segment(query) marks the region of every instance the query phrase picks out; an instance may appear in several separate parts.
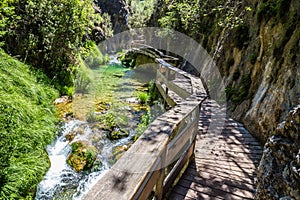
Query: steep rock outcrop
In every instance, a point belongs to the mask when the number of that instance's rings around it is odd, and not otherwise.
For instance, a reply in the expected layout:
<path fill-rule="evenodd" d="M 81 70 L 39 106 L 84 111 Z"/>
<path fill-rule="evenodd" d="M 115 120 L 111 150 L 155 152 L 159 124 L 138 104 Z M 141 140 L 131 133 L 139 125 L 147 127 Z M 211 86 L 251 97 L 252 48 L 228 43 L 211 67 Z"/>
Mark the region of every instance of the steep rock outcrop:
<path fill-rule="evenodd" d="M 300 199 L 299 191 L 300 185 L 299 173 L 300 159 L 300 145 L 299 141 L 300 133 L 299 125 L 300 79 L 300 0 L 249 0 L 243 1 L 231 0 L 218 7 L 218 13 L 207 12 L 206 17 L 200 17 L 199 22 L 190 24 L 190 30 L 184 29 L 182 25 L 185 21 L 177 20 L 176 29 L 191 36 L 205 48 L 215 60 L 226 86 L 228 109 L 230 116 L 236 120 L 242 122 L 249 131 L 265 146 L 264 155 L 261 160 L 258 176 L 257 199 Z M 170 5 L 163 5 L 166 1 L 160 0 L 161 5 L 153 16 L 151 23 L 158 24 L 156 19 L 168 13 Z M 218 27 L 217 23 L 223 20 L 227 20 L 228 26 Z M 238 26 L 229 26 L 236 21 L 231 19 L 238 19 Z M 209 7 L 215 1 L 205 1 Z M 175 10 L 171 10 L 176 17 L 180 16 Z M 230 14 L 224 17 L 227 9 Z M 200 7 L 200 11 L 206 8 Z M 193 33 L 191 25 L 195 29 Z M 188 2 L 182 0 L 179 2 Z"/>
<path fill-rule="evenodd" d="M 290 112 L 285 121 L 281 123 L 275 131 L 273 136 L 269 138 L 265 146 L 264 153 L 258 169 L 258 184 L 256 196 L 256 199 L 300 199 L 300 126 L 300 105 L 298 105 Z"/>
<path fill-rule="evenodd" d="M 258 1 L 253 4 L 247 4 L 252 7 L 253 11 L 248 13 L 243 17 L 244 23 L 240 26 L 229 31 L 224 39 L 223 47 L 219 53 L 216 60 L 226 86 L 226 90 L 230 115 L 237 120 L 245 124 L 248 130 L 260 140 L 262 144 L 271 136 L 276 127 L 286 116 L 290 109 L 300 103 L 300 50 L 299 46 L 300 34 L 300 27 L 299 23 L 300 17 L 300 6 L 298 1 L 294 0 L 289 2 L 284 2 L 288 5 L 282 5 L 276 12 L 269 14 L 265 7 L 270 1 L 262 2 Z M 214 42 L 220 39 L 220 35 L 208 39 L 208 44 L 215 46 Z"/>
<path fill-rule="evenodd" d="M 226 88 L 228 107 L 228 111 L 234 119 L 245 124 L 246 128 L 264 144 L 276 128 L 277 124 L 281 122 L 286 116 L 291 108 L 300 103 L 300 23 L 300 2 L 297 0 L 290 0 L 286 1 L 280 0 L 275 1 L 269 0 L 264 1 L 258 0 L 251 0 L 242 1 L 233 0 L 229 1 L 223 1 L 224 5 L 219 6 L 220 12 L 214 12 L 209 10 L 211 4 L 206 5 L 206 8 L 201 7 L 200 11 L 207 9 L 208 14 L 198 19 L 201 21 L 189 24 L 190 30 L 186 30 L 181 24 L 185 22 L 178 19 L 176 29 L 192 37 L 201 44 L 208 51 L 215 61 L 223 78 Z M 158 25 L 158 18 L 169 12 L 168 8 L 169 4 L 165 6 L 166 1 L 160 0 L 156 3 L 160 5 L 154 13 L 150 21 L 151 25 Z M 219 26 L 218 23 L 223 23 L 223 26 Z M 173 10 L 173 14 L 177 16 Z"/>

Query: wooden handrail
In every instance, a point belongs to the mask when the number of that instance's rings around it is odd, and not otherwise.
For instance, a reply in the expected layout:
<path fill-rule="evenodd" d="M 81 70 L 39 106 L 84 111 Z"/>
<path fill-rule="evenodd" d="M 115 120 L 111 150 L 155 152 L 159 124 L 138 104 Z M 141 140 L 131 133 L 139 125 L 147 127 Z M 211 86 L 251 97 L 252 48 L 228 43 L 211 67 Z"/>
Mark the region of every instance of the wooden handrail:
<path fill-rule="evenodd" d="M 122 157 L 114 164 L 112 168 L 105 173 L 101 178 L 84 197 L 85 200 L 99 199 L 104 200 L 110 200 L 147 199 L 153 191 L 157 199 L 162 199 L 167 190 L 169 189 L 183 167 L 189 160 L 192 155 L 194 150 L 195 140 L 198 128 L 199 110 L 201 104 L 207 96 L 200 79 L 170 65 L 163 60 L 157 59 L 159 66 L 157 72 L 156 85 L 162 95 L 173 107 L 168 111 L 157 118 L 151 123 L 147 129 Z M 177 83 L 175 78 L 180 76 L 186 79 L 185 84 Z"/>

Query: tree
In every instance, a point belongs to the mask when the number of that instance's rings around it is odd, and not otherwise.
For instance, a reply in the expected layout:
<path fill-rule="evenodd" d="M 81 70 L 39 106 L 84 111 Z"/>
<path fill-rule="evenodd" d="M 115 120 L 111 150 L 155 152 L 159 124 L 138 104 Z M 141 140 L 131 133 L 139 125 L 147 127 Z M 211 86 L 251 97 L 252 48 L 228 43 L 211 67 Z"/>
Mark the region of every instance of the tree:
<path fill-rule="evenodd" d="M 4 49 L 12 55 L 19 56 L 22 60 L 31 65 L 42 70 L 52 79 L 54 84 L 60 89 L 61 86 L 69 86 L 73 85 L 73 78 L 72 76 L 74 69 L 78 62 L 76 56 L 80 47 L 83 46 L 85 37 L 90 34 L 96 23 L 100 23 L 108 21 L 98 17 L 101 14 L 96 14 L 92 4 L 92 0 L 24 0 L 5 0 L 7 6 L 15 12 L 10 14 L 10 19 L 14 15 L 13 25 L 7 26 L 5 31 L 6 35 L 5 40 Z M 3 19 L 0 23 L 3 24 L 8 20 Z"/>

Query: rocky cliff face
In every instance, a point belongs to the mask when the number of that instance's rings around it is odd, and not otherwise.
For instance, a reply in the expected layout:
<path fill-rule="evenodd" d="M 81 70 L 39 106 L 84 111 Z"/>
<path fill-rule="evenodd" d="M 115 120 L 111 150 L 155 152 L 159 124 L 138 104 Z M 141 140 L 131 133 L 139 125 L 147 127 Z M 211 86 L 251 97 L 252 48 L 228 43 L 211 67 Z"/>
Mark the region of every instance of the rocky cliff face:
<path fill-rule="evenodd" d="M 238 18 L 240 25 L 235 27 L 227 28 L 215 26 L 216 22 L 221 19 L 223 14 L 210 12 L 204 17 L 200 18 L 200 24 L 190 23 L 190 30 L 185 30 L 180 26 L 175 28 L 191 36 L 205 47 L 214 58 L 225 83 L 228 105 L 228 112 L 235 119 L 243 123 L 247 128 L 262 144 L 266 143 L 264 154 L 259 169 L 257 199 L 300 199 L 299 192 L 300 177 L 299 172 L 300 145 L 299 141 L 300 133 L 299 125 L 300 81 L 300 0 L 251 0 L 242 1 L 232 0 L 225 1 L 221 9 L 230 11 L 225 20 Z M 158 24 L 156 19 L 166 14 L 164 6 L 164 0 L 159 0 L 160 6 L 154 14 L 151 23 Z M 182 20 L 177 22 L 179 25 L 186 22 Z M 234 23 L 234 20 L 228 21 L 229 25 Z M 196 31 L 192 32 L 192 26 Z"/>
<path fill-rule="evenodd" d="M 263 143 L 273 134 L 278 124 L 283 121 L 290 110 L 300 102 L 300 50 L 299 45 L 300 33 L 299 14 L 300 10 L 299 1 L 295 0 L 278 6 L 277 10 L 272 11 L 268 10 L 272 1 L 265 1 L 265 3 L 258 1 L 253 4 L 247 4 L 252 7 L 253 11 L 248 13 L 244 16 L 244 24 L 231 30 L 224 39 L 223 47 L 219 53 L 217 63 L 224 78 L 229 105 L 229 111 L 232 117 L 239 121 L 243 122 L 248 129 L 253 134 Z M 209 43 L 213 44 L 217 39 L 213 38 L 209 38 Z"/>
<path fill-rule="evenodd" d="M 186 22 L 178 20 L 176 28 L 177 30 L 189 35 L 202 44 L 215 60 L 225 83 L 229 110 L 228 111 L 233 118 L 245 124 L 246 128 L 264 144 L 270 136 L 272 136 L 278 124 L 284 120 L 290 110 L 295 106 L 300 103 L 300 66 L 300 2 L 297 0 L 266 0 L 242 1 L 232 0 L 230 1 L 224 1 L 224 5 L 221 5 L 220 13 L 213 13 L 213 8 L 207 8 L 207 12 L 206 17 L 201 17 L 199 23 L 189 23 L 190 29 L 183 29 L 181 24 Z M 159 26 L 158 19 L 168 12 L 164 0 L 159 0 L 157 5 L 159 5 L 150 22 L 150 25 Z M 227 23 L 227 25 L 217 26 L 216 23 Z M 201 6 L 200 11 L 205 9 Z M 181 15 L 180 11 L 177 15 Z"/>
<path fill-rule="evenodd" d="M 285 121 L 281 123 L 275 131 L 273 136 L 269 138 L 265 145 L 264 154 L 260 163 L 258 171 L 258 183 L 256 199 L 300 199 L 300 126 L 300 104 L 290 111 Z"/>

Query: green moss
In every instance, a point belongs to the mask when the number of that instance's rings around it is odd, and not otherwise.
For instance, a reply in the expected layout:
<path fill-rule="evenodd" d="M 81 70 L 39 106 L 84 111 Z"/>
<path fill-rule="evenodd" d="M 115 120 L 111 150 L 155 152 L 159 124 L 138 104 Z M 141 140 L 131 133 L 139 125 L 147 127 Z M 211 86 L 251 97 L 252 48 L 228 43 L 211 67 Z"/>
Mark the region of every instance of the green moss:
<path fill-rule="evenodd" d="M 50 81 L 41 73 L 33 70 L 28 66 L 23 64 L 15 60 L 4 53 L 0 50 L 0 146 L 0 199 L 31 199 L 34 197 L 37 184 L 42 180 L 44 175 L 48 169 L 50 165 L 45 148 L 54 138 L 56 134 L 56 125 L 57 121 L 52 103 L 57 96 L 57 92 L 45 83 Z"/>
<path fill-rule="evenodd" d="M 122 138 L 125 137 L 129 136 L 129 135 L 128 131 L 127 131 L 123 129 L 117 129 L 115 130 L 114 130 L 108 133 L 107 135 L 110 140 L 117 140 Z"/>
<path fill-rule="evenodd" d="M 150 112 L 148 112 L 143 115 L 142 116 L 141 122 L 138 125 L 136 129 L 136 134 L 134 138 L 134 141 L 136 141 L 143 133 L 147 128 L 150 123 Z"/>
<path fill-rule="evenodd" d="M 150 82 L 148 88 L 148 94 L 150 102 L 153 103 L 156 99 L 157 101 L 157 94 L 156 85 L 154 80 L 153 80 L 151 81 Z"/>
<path fill-rule="evenodd" d="M 83 170 L 87 170 L 91 169 L 96 159 L 98 153 L 96 148 L 93 146 L 88 145 L 88 143 L 84 141 L 77 141 L 71 144 L 72 151 L 70 155 L 68 156 L 67 163 L 78 172 Z"/>

